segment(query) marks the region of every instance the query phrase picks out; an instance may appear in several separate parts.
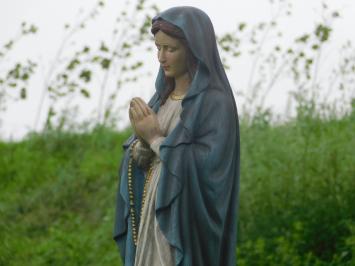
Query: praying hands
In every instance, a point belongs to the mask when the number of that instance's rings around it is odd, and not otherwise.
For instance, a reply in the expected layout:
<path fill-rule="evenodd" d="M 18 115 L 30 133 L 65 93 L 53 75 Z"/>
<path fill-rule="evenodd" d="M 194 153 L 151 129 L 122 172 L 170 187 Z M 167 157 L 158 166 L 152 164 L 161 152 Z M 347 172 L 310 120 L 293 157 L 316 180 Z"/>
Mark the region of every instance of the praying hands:
<path fill-rule="evenodd" d="M 157 116 L 153 110 L 139 97 L 135 97 L 130 101 L 129 115 L 130 121 L 133 129 L 138 138 L 144 143 L 150 144 L 157 138 L 163 136 L 160 127 Z"/>

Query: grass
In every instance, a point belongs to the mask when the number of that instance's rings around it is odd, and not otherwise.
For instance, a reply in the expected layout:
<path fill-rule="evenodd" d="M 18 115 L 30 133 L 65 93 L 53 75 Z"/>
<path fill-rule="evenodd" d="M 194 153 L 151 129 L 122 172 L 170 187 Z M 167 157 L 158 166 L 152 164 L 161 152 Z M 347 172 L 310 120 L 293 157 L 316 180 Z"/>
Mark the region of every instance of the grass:
<path fill-rule="evenodd" d="M 271 126 L 266 122 L 256 122 L 249 126 L 241 123 L 241 176 L 238 248 L 238 265 L 355 265 L 355 209 L 352 205 L 355 200 L 355 137 L 355 113 L 342 118 L 322 120 L 316 117 L 305 117 L 277 126 Z M 82 134 L 67 132 L 50 132 L 30 135 L 20 142 L 0 142 L 0 265 L 122 265 L 117 249 L 112 237 L 115 197 L 118 183 L 117 171 L 121 157 L 121 145 L 131 132 L 116 132 L 110 129 L 98 128 L 91 132 Z"/>
<path fill-rule="evenodd" d="M 0 204 L 0 229 L 2 242 L 0 249 L 0 265 L 117 265 L 119 260 L 116 247 L 112 239 L 112 228 L 115 197 L 118 182 L 117 173 L 121 152 L 120 148 L 123 141 L 128 136 L 128 132 L 119 133 L 108 130 L 98 130 L 89 134 L 55 133 L 29 136 L 25 141 L 17 143 L 0 143 L 0 173 L 1 179 Z"/>

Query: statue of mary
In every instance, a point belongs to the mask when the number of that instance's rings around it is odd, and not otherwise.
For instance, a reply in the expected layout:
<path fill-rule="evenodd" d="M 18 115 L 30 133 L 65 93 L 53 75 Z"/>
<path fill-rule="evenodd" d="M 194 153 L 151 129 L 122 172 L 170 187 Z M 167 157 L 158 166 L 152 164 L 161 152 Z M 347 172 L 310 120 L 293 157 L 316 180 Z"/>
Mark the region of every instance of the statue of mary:
<path fill-rule="evenodd" d="M 156 91 L 147 105 L 139 96 L 130 101 L 129 115 L 134 133 L 123 145 L 124 155 L 120 165 L 114 233 L 113 237 L 118 245 L 124 265 L 147 266 L 229 266 L 236 265 L 236 233 L 239 181 L 240 155 L 238 115 L 234 97 L 218 52 L 214 30 L 210 18 L 202 11 L 193 7 L 174 7 L 163 12 L 153 18 L 151 31 L 154 37 L 160 68 L 155 82 Z"/>

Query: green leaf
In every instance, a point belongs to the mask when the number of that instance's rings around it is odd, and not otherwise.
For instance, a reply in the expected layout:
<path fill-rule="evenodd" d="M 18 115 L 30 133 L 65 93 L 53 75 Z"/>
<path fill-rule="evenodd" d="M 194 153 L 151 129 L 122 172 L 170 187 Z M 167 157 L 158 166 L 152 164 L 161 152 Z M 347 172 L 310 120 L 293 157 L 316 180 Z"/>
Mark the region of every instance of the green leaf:
<path fill-rule="evenodd" d="M 35 33 L 39 30 L 38 29 L 35 25 L 31 25 L 29 31 L 31 33 Z"/>
<path fill-rule="evenodd" d="M 105 44 L 104 42 L 101 42 L 100 51 L 107 52 L 109 51 L 109 49 Z"/>
<path fill-rule="evenodd" d="M 10 41 L 6 44 L 5 45 L 4 47 L 9 50 L 10 49 L 11 49 L 13 45 L 13 41 L 12 40 Z"/>
<path fill-rule="evenodd" d="M 319 49 L 319 45 L 315 44 L 313 45 L 312 46 L 313 51 L 314 50 L 318 50 Z"/>
<path fill-rule="evenodd" d="M 142 61 L 138 61 L 138 62 L 134 64 L 131 66 L 131 70 L 135 70 L 142 66 L 143 64 L 143 62 Z"/>
<path fill-rule="evenodd" d="M 332 13 L 332 17 L 335 18 L 340 16 L 339 12 L 337 11 L 335 11 Z"/>
<path fill-rule="evenodd" d="M 243 31 L 246 27 L 246 23 L 242 22 L 243 23 L 240 23 L 238 27 L 239 31 Z"/>
<path fill-rule="evenodd" d="M 313 63 L 313 59 L 310 58 L 306 60 L 306 65 L 311 65 Z"/>
<path fill-rule="evenodd" d="M 304 35 L 296 39 L 296 42 L 301 42 L 306 43 L 308 40 L 310 36 L 307 34 Z"/>
<path fill-rule="evenodd" d="M 108 69 L 110 65 L 111 61 L 110 59 L 104 58 L 103 58 L 101 62 L 101 65 L 103 69 Z"/>
<path fill-rule="evenodd" d="M 68 70 L 73 70 L 76 66 L 80 64 L 80 61 L 76 58 L 72 60 L 67 67 Z"/>
<path fill-rule="evenodd" d="M 222 46 L 222 49 L 227 52 L 229 52 L 231 48 L 229 47 L 231 46 L 224 45 L 226 46 Z"/>
<path fill-rule="evenodd" d="M 28 80 L 29 76 L 28 73 L 24 73 L 21 78 L 21 79 L 25 81 Z"/>
<path fill-rule="evenodd" d="M 82 70 L 79 76 L 82 79 L 86 82 L 89 82 L 91 79 L 91 72 L 92 74 L 91 70 L 83 69 L 85 70 Z"/>
<path fill-rule="evenodd" d="M 125 42 L 124 41 L 122 48 L 125 49 L 131 48 L 131 45 Z"/>
<path fill-rule="evenodd" d="M 100 61 L 101 57 L 99 56 L 94 56 L 91 60 L 92 62 L 96 62 Z"/>
<path fill-rule="evenodd" d="M 90 93 L 87 91 L 89 90 L 87 90 L 83 88 L 83 89 L 80 90 L 80 92 L 84 97 L 89 98 L 90 98 Z"/>
<path fill-rule="evenodd" d="M 330 35 L 330 33 L 332 30 L 332 29 L 328 27 L 321 24 L 319 25 L 318 25 L 315 31 L 315 34 L 321 42 L 324 42 L 328 40 Z"/>
<path fill-rule="evenodd" d="M 21 99 L 26 99 L 27 97 L 27 93 L 25 88 L 21 88 L 20 95 Z"/>
<path fill-rule="evenodd" d="M 88 53 L 90 50 L 91 49 L 87 46 L 85 46 L 82 51 L 82 53 Z"/>

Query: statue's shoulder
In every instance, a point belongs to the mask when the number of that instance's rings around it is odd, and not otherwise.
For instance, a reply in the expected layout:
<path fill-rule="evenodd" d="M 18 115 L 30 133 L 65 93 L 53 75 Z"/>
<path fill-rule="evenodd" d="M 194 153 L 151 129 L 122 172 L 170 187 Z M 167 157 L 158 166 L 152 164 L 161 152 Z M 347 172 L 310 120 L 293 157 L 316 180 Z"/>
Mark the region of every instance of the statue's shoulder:
<path fill-rule="evenodd" d="M 220 87 L 211 85 L 210 87 L 206 88 L 206 89 L 201 96 L 202 96 L 203 106 L 207 107 L 215 107 L 223 104 L 232 107 L 232 102 L 233 98 L 229 92 Z"/>

